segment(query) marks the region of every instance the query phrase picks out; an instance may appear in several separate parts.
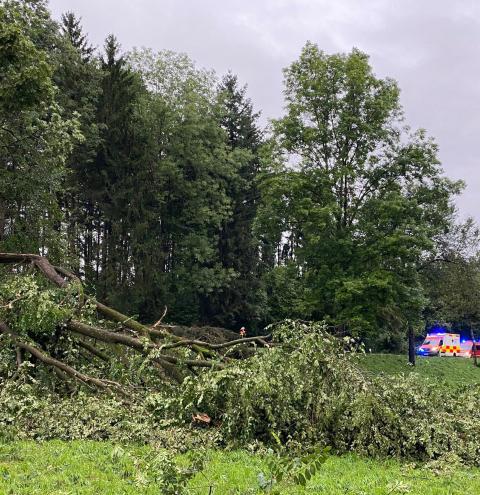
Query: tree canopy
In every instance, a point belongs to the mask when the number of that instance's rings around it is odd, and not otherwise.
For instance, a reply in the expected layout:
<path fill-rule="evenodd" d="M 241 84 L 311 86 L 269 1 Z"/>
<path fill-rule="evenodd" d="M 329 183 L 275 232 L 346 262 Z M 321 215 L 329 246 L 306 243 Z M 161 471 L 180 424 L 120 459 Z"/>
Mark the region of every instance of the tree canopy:
<path fill-rule="evenodd" d="M 447 231 L 453 220 L 453 197 L 461 190 L 462 184 L 445 178 L 437 156 L 437 146 L 422 130 L 412 133 L 403 125 L 398 86 L 393 80 L 376 78 L 365 54 L 355 49 L 349 54 L 327 55 L 314 44 L 307 43 L 299 59 L 285 70 L 286 116 L 274 122 L 274 137 L 279 156 L 265 169 L 262 184 L 263 196 L 261 217 L 270 248 L 276 251 L 276 270 L 283 274 L 283 283 L 292 286 L 290 305 L 285 300 L 279 316 L 286 317 L 289 312 L 315 319 L 327 319 L 333 324 L 342 326 L 362 337 L 372 336 L 375 341 L 381 332 L 388 336 L 404 327 L 408 319 L 418 320 L 425 300 L 417 269 L 422 260 L 434 255 L 436 248 L 433 239 Z M 273 285 L 271 290 L 284 290 Z"/>

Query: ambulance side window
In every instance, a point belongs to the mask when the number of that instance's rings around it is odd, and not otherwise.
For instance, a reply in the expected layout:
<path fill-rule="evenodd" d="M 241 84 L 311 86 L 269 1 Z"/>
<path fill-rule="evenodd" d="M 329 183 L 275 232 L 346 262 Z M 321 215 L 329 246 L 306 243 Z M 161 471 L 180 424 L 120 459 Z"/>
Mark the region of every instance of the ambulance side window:
<path fill-rule="evenodd" d="M 443 346 L 443 339 L 441 339 L 439 343 L 439 346 Z"/>

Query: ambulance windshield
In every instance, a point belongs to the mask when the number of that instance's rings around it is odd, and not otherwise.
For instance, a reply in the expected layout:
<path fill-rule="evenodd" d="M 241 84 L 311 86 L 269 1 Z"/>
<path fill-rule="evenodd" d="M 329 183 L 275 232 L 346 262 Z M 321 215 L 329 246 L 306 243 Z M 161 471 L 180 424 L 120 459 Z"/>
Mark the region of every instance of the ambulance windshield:
<path fill-rule="evenodd" d="M 423 345 L 428 345 L 437 344 L 438 342 L 441 338 L 441 336 L 428 336 L 424 342 Z"/>

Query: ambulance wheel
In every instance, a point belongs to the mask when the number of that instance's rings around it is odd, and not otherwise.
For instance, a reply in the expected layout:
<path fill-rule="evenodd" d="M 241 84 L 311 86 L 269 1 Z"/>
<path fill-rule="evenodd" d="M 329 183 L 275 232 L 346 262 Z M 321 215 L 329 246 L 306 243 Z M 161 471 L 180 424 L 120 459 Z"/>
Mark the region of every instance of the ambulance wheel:
<path fill-rule="evenodd" d="M 455 353 L 453 353 L 453 357 L 457 357 L 457 354 Z"/>

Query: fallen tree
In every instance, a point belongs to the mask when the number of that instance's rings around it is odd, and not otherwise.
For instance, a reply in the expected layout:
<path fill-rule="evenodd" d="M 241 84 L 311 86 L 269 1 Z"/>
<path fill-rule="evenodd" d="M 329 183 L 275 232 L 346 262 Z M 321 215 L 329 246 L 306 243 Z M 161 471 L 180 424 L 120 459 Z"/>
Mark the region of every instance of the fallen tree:
<path fill-rule="evenodd" d="M 128 365 L 132 355 L 142 356 L 142 365 L 155 369 L 162 378 L 181 382 L 186 375 L 200 368 L 223 369 L 230 361 L 244 357 L 249 349 L 268 345 L 269 335 L 239 339 L 235 333 L 226 331 L 227 338 L 220 342 L 213 342 L 195 338 L 196 330 L 162 323 L 163 317 L 153 325 L 147 325 L 106 305 L 87 295 L 79 277 L 66 268 L 52 265 L 46 257 L 34 254 L 10 253 L 0 253 L 0 263 L 12 267 L 4 273 L 6 279 L 16 279 L 26 276 L 43 278 L 46 285 L 37 284 L 26 287 L 17 284 L 1 292 L 0 333 L 4 341 L 11 344 L 13 358 L 19 367 L 23 360 L 19 358 L 19 352 L 29 355 L 36 361 L 54 370 L 59 375 L 75 380 L 83 385 L 111 393 L 119 392 L 126 395 L 125 388 L 132 385 L 94 376 L 76 369 L 72 364 L 61 359 L 61 355 L 73 356 L 90 356 L 98 359 L 86 359 L 90 368 L 94 368 L 93 361 L 107 365 L 110 360 Z M 53 314 L 52 321 L 43 316 L 42 310 Z M 68 349 L 59 344 L 68 335 Z M 29 321 L 33 321 L 33 328 L 24 328 Z M 34 331 L 34 327 L 41 323 L 41 331 Z M 25 317 L 25 306 L 32 316 Z M 56 292 L 51 292 L 51 287 L 55 287 Z M 42 304 L 47 306 L 47 310 L 42 309 Z M 49 350 L 57 355 L 49 355 Z"/>

